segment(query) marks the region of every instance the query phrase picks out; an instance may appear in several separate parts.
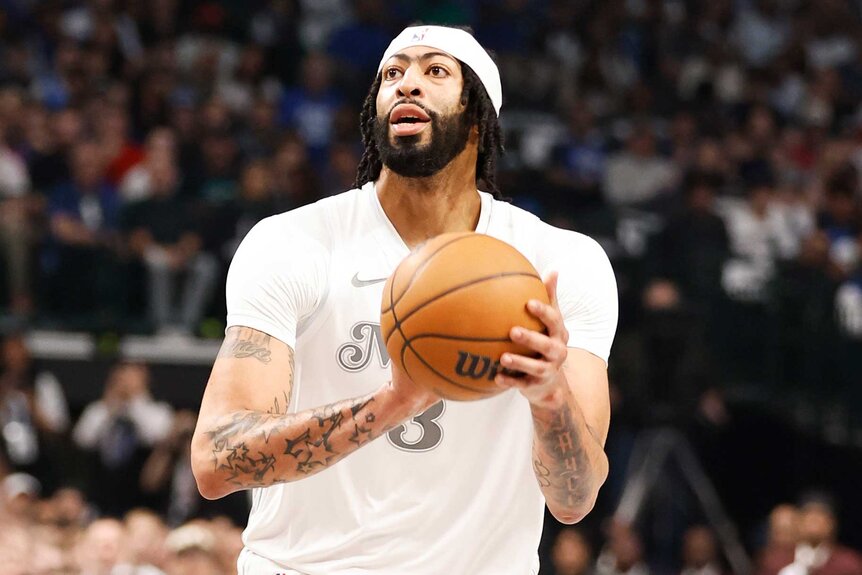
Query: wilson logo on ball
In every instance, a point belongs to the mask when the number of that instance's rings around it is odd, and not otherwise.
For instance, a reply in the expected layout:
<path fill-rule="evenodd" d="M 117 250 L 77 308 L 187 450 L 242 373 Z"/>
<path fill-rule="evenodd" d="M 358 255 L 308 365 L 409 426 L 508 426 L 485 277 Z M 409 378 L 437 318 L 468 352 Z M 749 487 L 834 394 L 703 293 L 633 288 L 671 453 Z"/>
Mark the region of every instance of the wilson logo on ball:
<path fill-rule="evenodd" d="M 456 374 L 464 377 L 468 377 L 476 380 L 481 379 L 488 374 L 488 379 L 493 379 L 500 365 L 489 357 L 478 355 L 463 351 L 458 351 L 458 361 L 455 368 Z"/>
<path fill-rule="evenodd" d="M 488 380 L 493 380 L 498 373 L 517 377 L 521 375 L 520 372 L 510 370 L 501 366 L 499 361 L 492 360 L 490 357 L 471 353 L 464 351 L 458 351 L 458 359 L 455 369 L 457 375 L 477 380 L 484 378 Z"/>

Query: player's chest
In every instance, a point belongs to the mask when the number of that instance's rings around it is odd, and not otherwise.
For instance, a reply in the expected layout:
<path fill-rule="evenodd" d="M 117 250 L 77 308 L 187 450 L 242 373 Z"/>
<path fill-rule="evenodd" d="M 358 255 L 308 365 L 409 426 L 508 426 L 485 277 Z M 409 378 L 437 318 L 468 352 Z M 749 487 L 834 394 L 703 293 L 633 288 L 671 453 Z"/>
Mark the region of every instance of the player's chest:
<path fill-rule="evenodd" d="M 355 373 L 374 366 L 381 368 L 388 368 L 389 358 L 380 325 L 380 314 L 383 291 L 388 278 L 402 259 L 397 252 L 388 254 L 370 250 L 373 246 L 358 244 L 354 248 L 343 252 L 333 261 L 334 265 L 330 272 L 327 297 L 324 303 L 324 314 L 321 333 L 333 349 L 338 366 L 344 371 Z"/>

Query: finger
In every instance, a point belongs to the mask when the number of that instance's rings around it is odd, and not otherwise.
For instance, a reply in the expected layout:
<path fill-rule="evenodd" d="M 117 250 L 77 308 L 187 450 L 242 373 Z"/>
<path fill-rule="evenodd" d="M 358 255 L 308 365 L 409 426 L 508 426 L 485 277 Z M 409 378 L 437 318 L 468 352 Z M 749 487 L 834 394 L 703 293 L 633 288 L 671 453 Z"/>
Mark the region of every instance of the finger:
<path fill-rule="evenodd" d="M 496 375 L 494 380 L 497 385 L 503 388 L 525 388 L 540 381 L 536 378 L 525 374 L 521 375 L 516 375 L 504 373 L 501 372 Z"/>
<path fill-rule="evenodd" d="M 510 338 L 514 342 L 524 346 L 536 352 L 542 356 L 547 360 L 553 362 L 562 362 L 565 358 L 566 348 L 562 341 L 551 337 L 542 333 L 520 327 L 513 327 L 510 333 Z"/>
<path fill-rule="evenodd" d="M 512 370 L 505 370 L 497 373 L 494 377 L 494 382 L 501 387 L 510 388 L 510 387 L 523 388 L 540 383 L 542 380 L 534 376 L 525 373 Z"/>
<path fill-rule="evenodd" d="M 537 300 L 529 300 L 527 305 L 528 311 L 543 322 L 547 328 L 549 336 L 563 338 L 565 330 L 561 312 L 556 306 L 550 305 Z"/>
<path fill-rule="evenodd" d="M 532 358 L 522 355 L 506 353 L 501 358 L 501 364 L 506 370 L 518 372 L 541 379 L 549 375 L 554 368 L 552 363 L 542 358 Z"/>

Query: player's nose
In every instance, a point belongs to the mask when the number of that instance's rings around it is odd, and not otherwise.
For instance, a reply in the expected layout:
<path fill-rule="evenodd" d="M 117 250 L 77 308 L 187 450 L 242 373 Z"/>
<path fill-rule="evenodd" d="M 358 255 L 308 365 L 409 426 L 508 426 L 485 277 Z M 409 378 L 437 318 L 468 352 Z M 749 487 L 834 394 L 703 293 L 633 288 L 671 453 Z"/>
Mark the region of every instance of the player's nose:
<path fill-rule="evenodd" d="M 397 86 L 399 97 L 404 97 L 411 96 L 416 97 L 422 95 L 421 80 L 421 71 L 415 66 L 409 66 L 404 72 Z"/>

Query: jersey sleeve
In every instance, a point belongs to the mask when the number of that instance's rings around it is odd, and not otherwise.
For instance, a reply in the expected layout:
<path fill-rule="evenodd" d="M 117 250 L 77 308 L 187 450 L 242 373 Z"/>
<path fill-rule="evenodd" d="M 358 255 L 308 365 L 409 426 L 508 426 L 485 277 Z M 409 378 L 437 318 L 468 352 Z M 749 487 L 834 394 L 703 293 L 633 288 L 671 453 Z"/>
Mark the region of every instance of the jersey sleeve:
<path fill-rule="evenodd" d="M 289 222 L 279 215 L 259 222 L 242 241 L 230 265 L 226 286 L 227 326 L 246 326 L 266 333 L 293 348 L 296 344 L 297 327 L 302 320 L 312 314 L 323 298 L 327 281 L 329 254 L 324 245 L 303 231 L 290 229 Z"/>
<path fill-rule="evenodd" d="M 555 230 L 549 235 L 547 245 L 553 246 L 551 256 L 542 270 L 543 276 L 551 271 L 557 271 L 559 275 L 557 292 L 559 304 L 569 336 L 568 346 L 583 349 L 601 358 L 607 363 L 616 330 L 618 318 L 618 295 L 615 277 L 609 260 L 602 247 L 594 240 L 586 236 L 563 230 Z"/>

